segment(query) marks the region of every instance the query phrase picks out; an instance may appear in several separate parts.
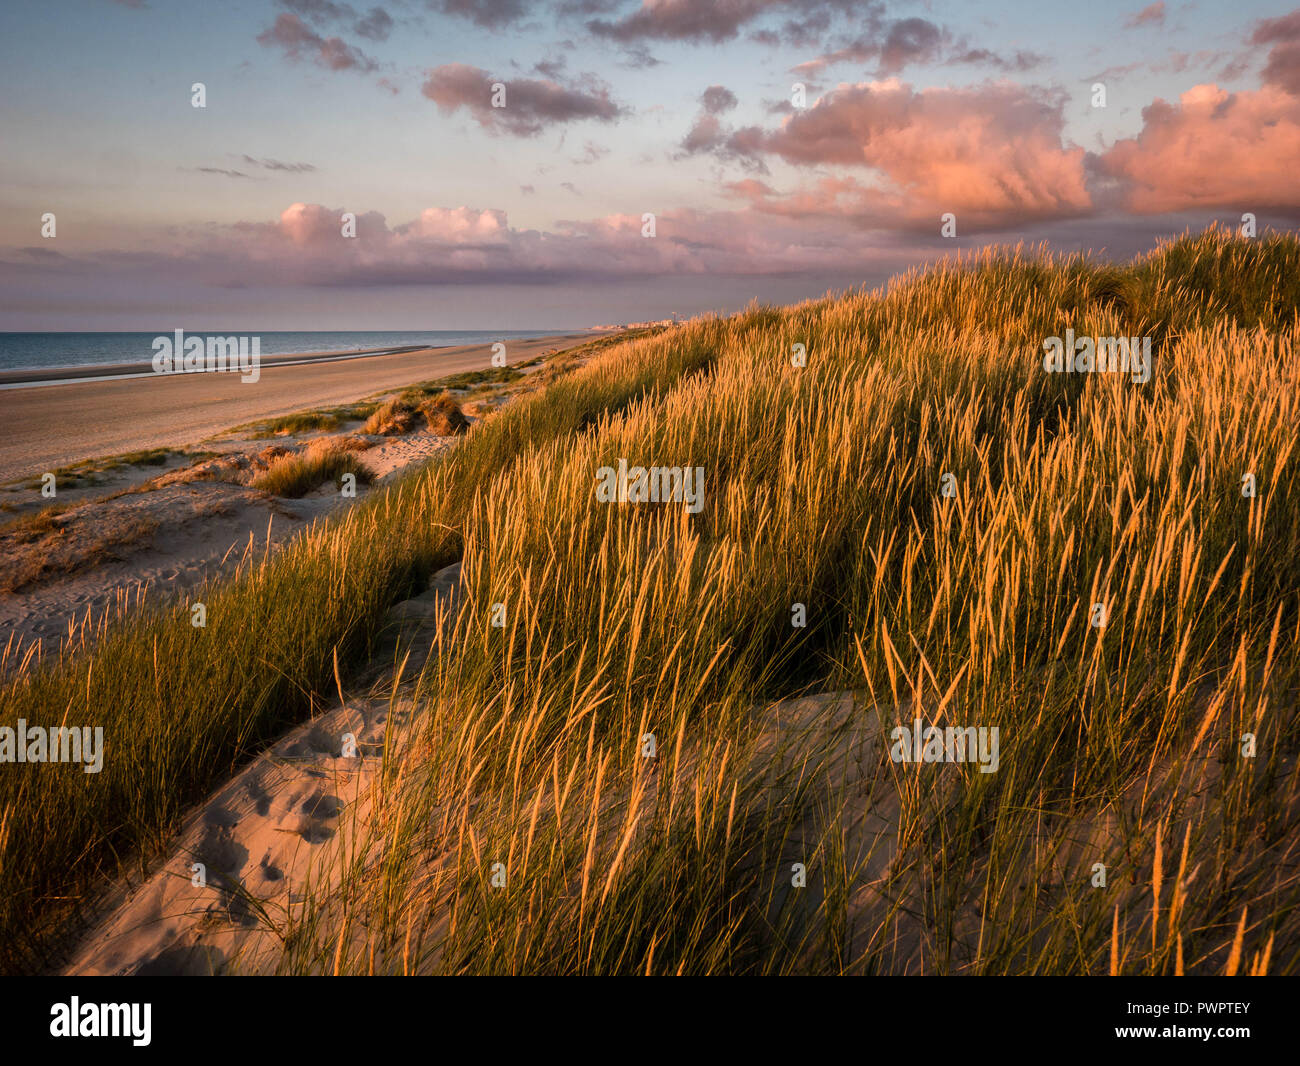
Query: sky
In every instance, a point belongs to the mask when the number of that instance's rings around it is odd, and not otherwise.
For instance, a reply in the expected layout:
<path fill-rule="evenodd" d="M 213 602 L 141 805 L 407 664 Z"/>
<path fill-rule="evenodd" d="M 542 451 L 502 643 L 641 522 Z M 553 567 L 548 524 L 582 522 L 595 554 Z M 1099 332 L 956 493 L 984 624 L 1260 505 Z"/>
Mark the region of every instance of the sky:
<path fill-rule="evenodd" d="M 1296 230 L 1300 211 L 1300 7 L 1270 3 L 952 0 L 358 0 L 4 0 L 0 23 L 0 330 L 558 329 L 787 303 L 883 281 L 914 266 L 990 244 L 1038 243 L 1125 258 L 1212 221 Z"/>

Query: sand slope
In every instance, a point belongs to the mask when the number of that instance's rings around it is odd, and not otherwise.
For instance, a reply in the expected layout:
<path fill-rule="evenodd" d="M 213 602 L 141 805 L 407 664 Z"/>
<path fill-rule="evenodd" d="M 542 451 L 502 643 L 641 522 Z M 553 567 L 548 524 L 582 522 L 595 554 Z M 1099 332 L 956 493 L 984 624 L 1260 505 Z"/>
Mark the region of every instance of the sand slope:
<path fill-rule="evenodd" d="M 459 562 L 436 573 L 425 593 L 390 610 L 385 641 L 364 694 L 351 694 L 325 714 L 296 727 L 190 813 L 168 858 L 142 883 L 127 880 L 114 887 L 100 908 L 102 917 L 74 953 L 65 973 L 80 975 L 191 975 L 274 972 L 307 894 L 328 895 L 352 865 L 368 857 L 353 850 L 358 839 L 375 839 L 364 831 L 374 810 L 372 790 L 387 744 L 390 758 L 401 732 L 396 728 L 411 712 L 411 693 L 398 683 L 418 674 L 432 647 L 438 627 L 450 623 L 461 602 Z M 348 736 L 355 742 L 354 754 L 344 755 Z"/>

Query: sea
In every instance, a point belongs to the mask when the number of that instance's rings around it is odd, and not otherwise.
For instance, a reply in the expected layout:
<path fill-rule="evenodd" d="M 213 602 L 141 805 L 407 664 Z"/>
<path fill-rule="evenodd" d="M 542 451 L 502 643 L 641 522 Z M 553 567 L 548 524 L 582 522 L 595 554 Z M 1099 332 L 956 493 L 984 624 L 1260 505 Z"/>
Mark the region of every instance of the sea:
<path fill-rule="evenodd" d="M 77 367 L 119 364 L 150 364 L 154 354 L 153 341 L 159 336 L 172 337 L 171 329 L 158 332 L 0 332 L 0 371 Z M 244 336 L 260 338 L 260 356 L 331 351 L 356 351 L 377 348 L 395 348 L 413 345 L 439 347 L 489 343 L 583 331 L 580 327 L 569 330 L 561 329 L 510 331 L 311 331 L 185 330 L 185 336 Z"/>

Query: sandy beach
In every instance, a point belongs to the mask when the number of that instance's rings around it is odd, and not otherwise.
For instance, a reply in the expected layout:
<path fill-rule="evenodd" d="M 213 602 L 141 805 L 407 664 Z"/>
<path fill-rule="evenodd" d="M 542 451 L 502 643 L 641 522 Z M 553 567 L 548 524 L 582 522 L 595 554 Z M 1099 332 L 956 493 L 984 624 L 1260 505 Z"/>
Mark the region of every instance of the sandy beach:
<path fill-rule="evenodd" d="M 183 447 L 239 424 L 321 406 L 348 403 L 379 392 L 446 375 L 491 367 L 490 343 L 369 355 L 322 353 L 264 359 L 258 382 L 243 383 L 237 373 L 159 375 L 146 374 L 0 389 L 0 422 L 6 429 L 0 440 L 0 483 L 36 475 L 78 461 L 154 447 Z M 572 346 L 600 335 L 594 331 L 507 342 L 508 362 L 526 361 L 551 349 Z M 120 373 L 122 368 L 105 368 L 105 374 Z"/>

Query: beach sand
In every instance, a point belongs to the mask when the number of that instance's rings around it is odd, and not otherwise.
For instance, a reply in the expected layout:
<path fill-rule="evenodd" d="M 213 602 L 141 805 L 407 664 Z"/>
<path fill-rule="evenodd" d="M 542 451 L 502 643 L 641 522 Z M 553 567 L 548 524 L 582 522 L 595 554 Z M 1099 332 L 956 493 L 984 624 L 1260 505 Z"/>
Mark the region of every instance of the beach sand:
<path fill-rule="evenodd" d="M 0 483 L 36 476 L 74 462 L 150 448 L 188 446 L 239 424 L 323 406 L 351 403 L 376 393 L 456 373 L 492 368 L 490 343 L 365 356 L 294 355 L 294 365 L 277 365 L 273 359 L 263 359 L 259 381 L 245 384 L 237 373 L 142 375 L 0 389 Z M 524 362 L 553 348 L 571 347 L 603 334 L 594 331 L 506 342 L 508 363 Z"/>
<path fill-rule="evenodd" d="M 238 466 L 212 478 L 193 479 L 188 472 L 208 454 L 266 463 L 262 454 L 272 443 L 247 431 L 227 432 L 236 424 L 357 400 L 446 375 L 491 367 L 491 346 L 478 345 L 276 367 L 263 364 L 260 382 L 243 384 L 237 374 L 197 374 L 94 381 L 0 390 L 0 415 L 9 430 L 0 441 L 0 599 L 0 633 L 24 647 L 39 641 L 41 655 L 133 602 L 148 588 L 152 598 L 178 596 L 237 565 L 246 554 L 277 550 L 313 522 L 350 503 L 328 483 L 296 499 L 280 498 L 252 487 Z M 313 430 L 275 436 L 274 447 L 297 453 L 324 436 L 364 440 L 363 462 L 379 487 L 405 470 L 451 448 L 461 438 L 440 436 L 419 425 L 397 435 L 366 435 L 356 421 L 337 434 Z M 23 478 L 73 462 L 154 447 L 193 448 L 201 452 L 177 452 L 161 462 L 111 467 L 47 500 Z M 457 394 L 470 425 L 529 388 L 525 380 Z M 515 364 L 589 340 L 590 333 L 509 343 L 507 358 Z M 29 530 L 20 523 L 53 503 L 58 514 L 45 529 Z"/>

